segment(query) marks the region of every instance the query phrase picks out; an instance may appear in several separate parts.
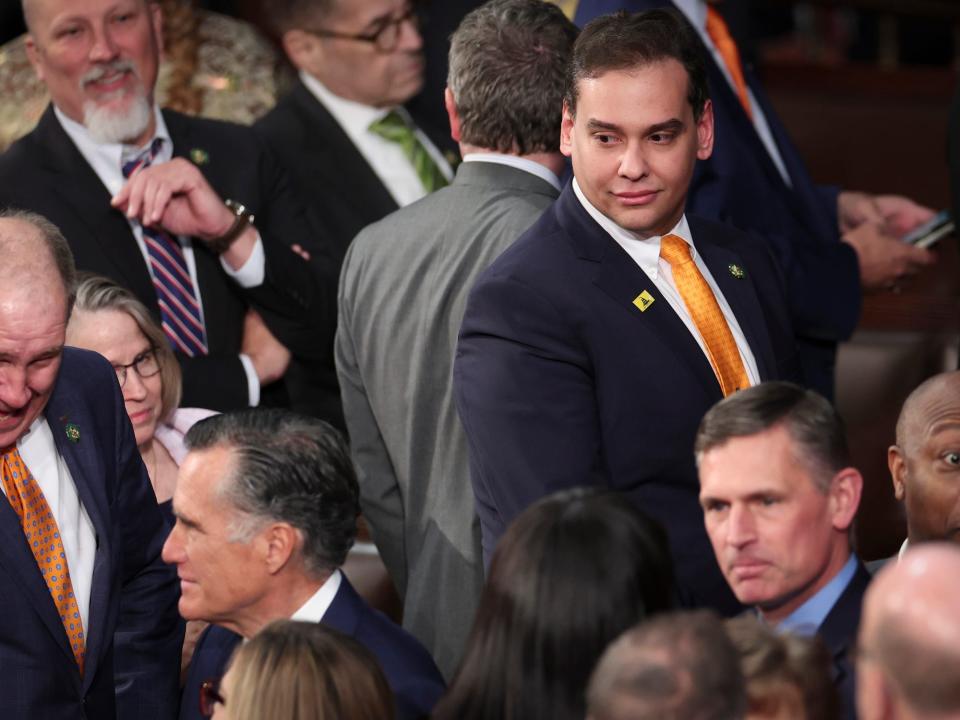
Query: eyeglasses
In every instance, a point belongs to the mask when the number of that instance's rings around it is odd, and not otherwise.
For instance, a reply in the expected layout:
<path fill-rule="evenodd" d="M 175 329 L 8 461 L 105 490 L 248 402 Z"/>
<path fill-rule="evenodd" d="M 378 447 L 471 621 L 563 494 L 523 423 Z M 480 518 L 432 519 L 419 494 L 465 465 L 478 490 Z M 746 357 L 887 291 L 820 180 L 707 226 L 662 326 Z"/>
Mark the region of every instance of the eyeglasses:
<path fill-rule="evenodd" d="M 160 371 L 160 366 L 154 348 L 150 348 L 136 356 L 132 362 L 128 364 L 113 364 L 120 387 L 123 388 L 127 379 L 128 369 L 132 368 L 141 379 L 143 379 L 154 376 Z"/>
<path fill-rule="evenodd" d="M 418 29 L 420 20 L 413 7 L 409 7 L 399 16 L 385 19 L 379 27 L 370 33 L 356 34 L 343 33 L 325 29 L 304 29 L 304 31 L 315 36 L 364 42 L 374 44 L 379 51 L 386 53 L 391 52 L 397 48 L 400 36 L 400 27 L 405 23 L 410 22 L 414 29 Z"/>
<path fill-rule="evenodd" d="M 205 718 L 212 718 L 215 704 L 225 705 L 225 701 L 223 697 L 219 692 L 219 687 L 220 679 L 210 679 L 203 682 L 200 687 L 199 700 L 199 707 L 201 716 Z"/>

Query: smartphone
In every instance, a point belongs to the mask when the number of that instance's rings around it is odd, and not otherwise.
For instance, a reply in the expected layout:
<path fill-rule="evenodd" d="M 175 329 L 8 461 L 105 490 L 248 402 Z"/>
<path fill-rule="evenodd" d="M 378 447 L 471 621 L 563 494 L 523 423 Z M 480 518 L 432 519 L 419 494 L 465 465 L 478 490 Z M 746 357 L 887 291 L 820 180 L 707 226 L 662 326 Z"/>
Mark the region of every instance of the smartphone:
<path fill-rule="evenodd" d="M 945 210 L 940 212 L 929 221 L 919 226 L 901 238 L 905 242 L 921 248 L 929 248 L 942 238 L 954 232 L 955 224 L 949 212 Z"/>

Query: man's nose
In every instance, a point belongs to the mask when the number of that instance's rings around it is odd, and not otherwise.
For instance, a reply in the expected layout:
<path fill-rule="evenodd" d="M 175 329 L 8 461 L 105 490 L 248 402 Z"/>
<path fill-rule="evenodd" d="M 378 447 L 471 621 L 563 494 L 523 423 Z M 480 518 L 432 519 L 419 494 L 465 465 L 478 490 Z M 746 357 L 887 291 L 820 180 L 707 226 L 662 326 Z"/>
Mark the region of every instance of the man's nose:
<path fill-rule="evenodd" d="M 737 547 L 742 547 L 752 542 L 755 538 L 755 524 L 752 514 L 748 508 L 738 505 L 734 505 L 730 510 L 728 520 L 727 543 L 732 546 Z"/>
<path fill-rule="evenodd" d="M 183 553 L 182 554 L 183 545 L 180 539 L 179 521 L 171 530 L 167 537 L 162 549 L 162 559 L 165 563 L 173 565 L 182 561 Z"/>
<path fill-rule="evenodd" d="M 101 27 L 96 27 L 92 30 L 93 36 L 93 43 L 91 47 L 89 57 L 92 62 L 105 62 L 115 59 L 118 53 L 117 46 L 110 31 L 106 26 Z"/>
<path fill-rule="evenodd" d="M 399 34 L 397 47 L 401 50 L 406 51 L 416 51 L 422 49 L 423 41 L 418 28 L 418 20 L 415 15 L 411 15 L 410 17 L 402 21 L 397 29 Z"/>
<path fill-rule="evenodd" d="M 14 368 L 8 368 L 0 373 L 0 403 L 12 410 L 19 410 L 27 405 L 32 395 L 31 391 L 27 382 L 27 376 L 25 370 Z"/>
<path fill-rule="evenodd" d="M 644 177 L 648 173 L 646 162 L 641 148 L 638 144 L 626 143 L 620 160 L 619 175 L 630 180 L 638 180 Z"/>

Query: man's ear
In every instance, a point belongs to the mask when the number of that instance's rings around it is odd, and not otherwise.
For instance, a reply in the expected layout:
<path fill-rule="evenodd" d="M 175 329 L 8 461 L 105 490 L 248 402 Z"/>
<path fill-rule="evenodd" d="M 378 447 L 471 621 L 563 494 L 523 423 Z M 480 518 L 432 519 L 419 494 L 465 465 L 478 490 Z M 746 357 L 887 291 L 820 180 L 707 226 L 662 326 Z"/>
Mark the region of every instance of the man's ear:
<path fill-rule="evenodd" d="M 30 62 L 38 78 L 41 82 L 45 81 L 45 77 L 40 59 L 40 51 L 32 34 L 26 34 L 24 41 L 25 51 Z"/>
<path fill-rule="evenodd" d="M 297 529 L 287 523 L 274 523 L 261 532 L 263 544 L 264 560 L 267 571 L 271 574 L 275 574 L 284 568 L 296 551 L 302 544 L 300 533 Z"/>
<path fill-rule="evenodd" d="M 859 471 L 852 467 L 848 467 L 841 470 L 835 474 L 831 481 L 829 491 L 829 509 L 835 529 L 846 532 L 852 524 L 862 496 L 863 478 Z"/>
<path fill-rule="evenodd" d="M 448 116 L 451 132 L 451 137 L 455 142 L 460 143 L 461 139 L 460 120 L 458 111 L 455 102 L 452 91 L 448 86 L 444 91 L 444 104 Z"/>
<path fill-rule="evenodd" d="M 298 70 L 304 70 L 310 73 L 310 67 L 316 63 L 315 55 L 318 51 L 320 44 L 316 42 L 315 36 L 298 29 L 291 29 L 282 34 L 281 43 L 287 57 Z"/>
<path fill-rule="evenodd" d="M 711 156 L 714 142 L 714 115 L 711 100 L 706 99 L 702 113 L 697 123 L 697 158 L 701 160 L 706 160 Z"/>
<path fill-rule="evenodd" d="M 891 476 L 896 499 L 903 502 L 905 495 L 906 461 L 902 451 L 897 445 L 893 445 L 888 448 L 888 466 Z"/>
<path fill-rule="evenodd" d="M 563 104 L 560 137 L 560 150 L 563 155 L 567 157 L 571 157 L 573 148 L 574 120 L 574 114 L 566 99 Z"/>

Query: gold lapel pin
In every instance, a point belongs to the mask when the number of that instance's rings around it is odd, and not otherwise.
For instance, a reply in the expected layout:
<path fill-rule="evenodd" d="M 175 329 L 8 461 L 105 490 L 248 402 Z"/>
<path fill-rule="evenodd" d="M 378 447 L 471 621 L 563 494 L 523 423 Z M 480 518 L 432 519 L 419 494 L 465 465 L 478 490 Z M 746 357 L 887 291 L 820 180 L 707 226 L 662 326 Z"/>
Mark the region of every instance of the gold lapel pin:
<path fill-rule="evenodd" d="M 642 313 L 646 311 L 654 301 L 656 299 L 647 290 L 643 290 L 632 302 Z"/>
<path fill-rule="evenodd" d="M 736 279 L 741 279 L 745 278 L 746 274 L 744 269 L 740 266 L 736 264 L 729 264 L 728 269 L 731 275 Z"/>
<path fill-rule="evenodd" d="M 209 159 L 209 155 L 206 150 L 199 148 L 192 148 L 189 153 L 189 157 L 194 164 L 198 166 L 202 166 L 208 163 Z"/>

